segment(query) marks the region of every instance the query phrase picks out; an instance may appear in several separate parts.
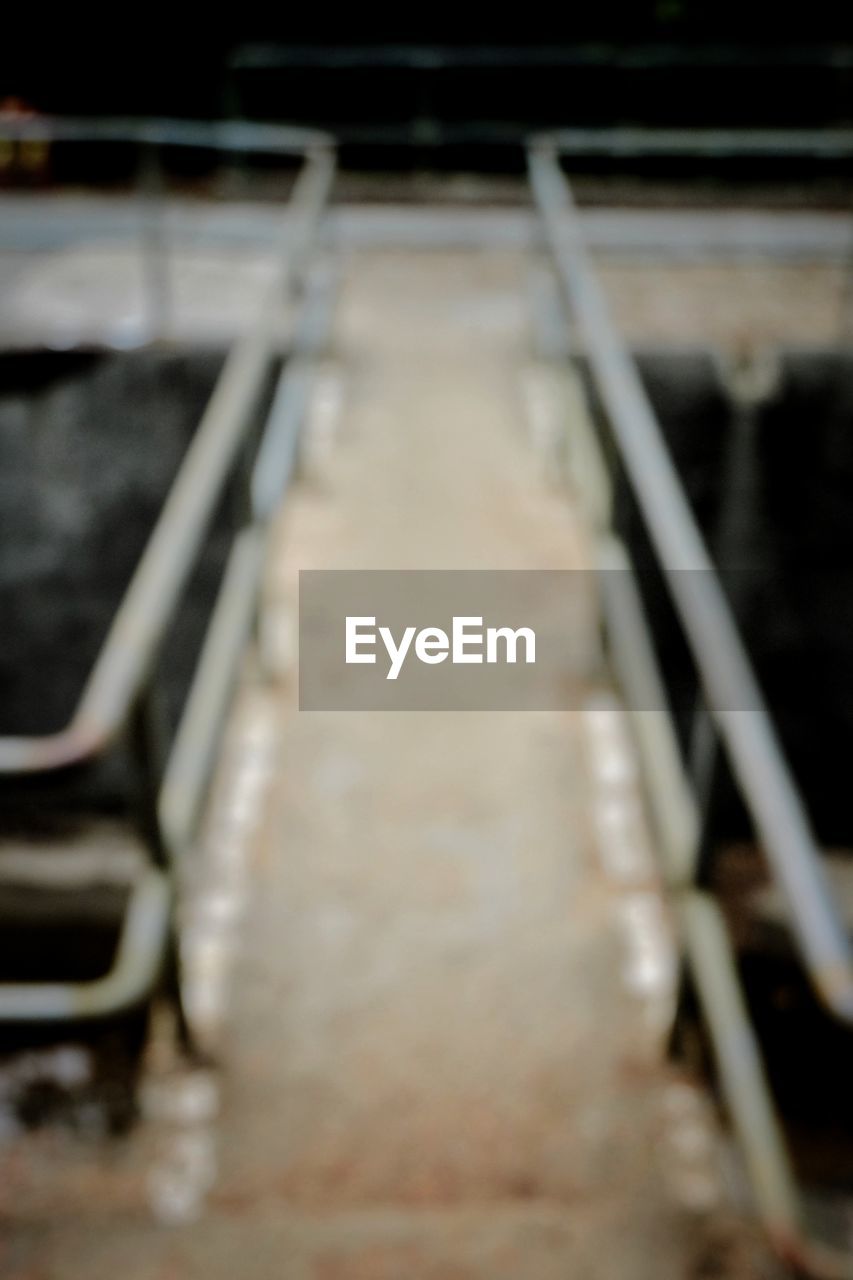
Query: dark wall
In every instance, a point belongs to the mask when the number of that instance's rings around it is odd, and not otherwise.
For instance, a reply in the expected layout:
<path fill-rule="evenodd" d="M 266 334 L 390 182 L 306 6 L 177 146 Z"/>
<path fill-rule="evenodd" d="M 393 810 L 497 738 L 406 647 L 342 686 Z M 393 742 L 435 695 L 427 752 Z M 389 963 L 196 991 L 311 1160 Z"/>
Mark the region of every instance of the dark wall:
<path fill-rule="evenodd" d="M 187 12 L 111 7 L 98 16 L 56 18 L 49 10 L 27 11 L 20 7 L 6 21 L 0 49 L 0 96 L 17 95 L 44 112 L 216 116 L 241 104 L 249 114 L 324 122 L 343 128 L 400 125 L 422 116 L 449 128 L 473 124 L 506 126 L 632 120 L 640 123 L 807 122 L 846 119 L 853 115 L 853 20 L 847 7 L 823 2 L 804 7 L 691 0 L 646 0 L 642 2 L 568 6 L 553 13 L 487 17 L 472 34 L 456 19 L 376 19 L 356 8 L 348 13 L 286 10 L 276 19 L 241 5 L 239 16 L 223 16 L 210 7 Z M 272 70 L 233 70 L 235 54 L 247 45 L 277 45 L 286 55 Z M 428 46 L 427 65 L 376 68 L 376 52 L 409 49 Z M 493 66 L 441 67 L 441 51 L 493 51 Z M 362 51 L 364 70 L 323 64 Z M 525 66 L 530 50 L 552 55 Z"/>

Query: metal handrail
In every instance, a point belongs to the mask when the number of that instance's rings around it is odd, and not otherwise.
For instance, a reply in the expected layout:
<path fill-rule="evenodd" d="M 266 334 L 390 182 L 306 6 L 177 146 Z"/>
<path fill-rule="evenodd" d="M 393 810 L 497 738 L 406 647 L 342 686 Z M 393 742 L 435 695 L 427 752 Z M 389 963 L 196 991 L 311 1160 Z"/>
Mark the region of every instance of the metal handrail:
<path fill-rule="evenodd" d="M 248 43 L 237 47 L 227 61 L 232 70 L 307 70 L 374 69 L 439 71 L 445 69 L 477 70 L 543 68 L 580 69 L 618 66 L 627 69 L 727 67 L 771 68 L 816 65 L 843 70 L 853 65 L 853 47 L 849 44 L 812 42 L 795 44 L 668 43 L 652 39 L 621 44 L 599 41 L 537 44 L 386 42 L 380 44 Z"/>
<path fill-rule="evenodd" d="M 96 143 L 125 142 L 133 144 L 300 156 L 315 148 L 332 148 L 333 140 L 330 135 L 315 129 L 269 123 L 232 120 L 210 122 L 164 118 L 135 118 L 61 117 L 45 115 L 0 117 L 0 136 L 12 140 Z"/>
<path fill-rule="evenodd" d="M 124 725 L 164 637 L 170 615 L 182 591 L 237 450 L 270 353 L 277 340 L 276 321 L 285 290 L 300 265 L 329 192 L 334 171 L 334 156 L 325 148 L 309 156 L 289 203 L 290 215 L 286 228 L 286 253 L 267 290 L 257 324 L 233 346 L 155 528 L 127 590 L 68 725 L 52 734 L 24 736 L 0 736 L 0 774 L 32 772 L 65 767 L 98 753 Z"/>
<path fill-rule="evenodd" d="M 291 469 L 276 469 L 272 485 L 264 458 L 294 453 L 309 401 L 309 363 L 318 357 L 331 322 L 334 293 L 329 271 L 315 272 L 296 320 L 291 343 L 298 356 L 283 372 L 280 384 L 282 411 L 278 416 L 271 412 L 250 481 L 253 496 L 248 523 L 234 542 L 194 676 L 156 798 L 156 817 L 168 859 L 165 871 L 149 863 L 132 886 L 113 966 L 103 977 L 85 982 L 0 983 L 0 1021 L 33 1021 L 93 1018 L 115 1013 L 139 1002 L 155 983 L 166 952 L 172 920 L 173 871 L 192 840 L 215 757 L 218 733 L 226 714 L 245 643 L 251 631 L 272 519 L 290 480 Z"/>
<path fill-rule="evenodd" d="M 306 156 L 289 201 L 280 261 L 273 272 L 254 326 L 232 346 L 200 423 L 67 727 L 49 735 L 0 737 L 0 774 L 14 775 L 58 769 L 90 759 L 135 723 L 150 691 L 153 670 L 175 608 L 186 585 L 229 474 L 233 469 L 268 367 L 281 342 L 279 323 L 287 293 L 298 283 L 306 290 L 294 313 L 291 337 L 294 358 L 286 367 L 279 387 L 299 383 L 300 396 L 285 393 L 287 413 L 267 420 L 259 452 L 282 436 L 292 448 L 308 406 L 308 363 L 324 342 L 331 317 L 329 273 L 318 283 L 305 269 L 334 178 L 335 158 L 330 139 L 316 132 L 261 126 L 235 127 L 183 125 L 179 122 L 141 122 L 128 131 L 125 122 L 97 122 L 97 140 L 131 136 L 134 141 L 188 145 L 226 145 L 242 150 L 252 134 L 257 149 L 301 150 Z M 0 1021 L 33 1022 L 105 1017 L 131 1008 L 149 995 L 174 944 L 175 863 L 192 838 L 215 755 L 214 739 L 228 706 L 256 606 L 270 519 L 291 473 L 279 468 L 279 489 L 262 486 L 267 503 L 258 503 L 260 453 L 249 481 L 247 525 L 235 536 L 199 661 L 167 761 L 154 761 L 148 743 L 141 743 L 150 812 L 149 850 L 152 858 L 131 886 L 112 967 L 98 979 L 76 982 L 0 983 Z M 64 137 L 91 138 L 87 122 L 61 122 Z M 27 123 L 15 126 L 18 137 L 27 134 Z M 318 291 L 325 302 L 318 316 Z"/>
<path fill-rule="evenodd" d="M 251 521 L 236 540 L 225 573 L 225 577 L 166 766 L 158 798 L 159 823 L 172 858 L 185 854 L 197 821 L 236 670 L 254 618 L 258 584 L 263 571 L 272 522 L 293 477 L 301 432 L 309 404 L 317 362 L 331 327 L 337 281 L 326 263 L 311 272 L 289 343 L 290 354 L 275 393 L 249 481 Z"/>
<path fill-rule="evenodd" d="M 579 322 L 594 377 L 676 609 L 692 649 L 707 701 L 746 803 L 788 907 L 792 930 L 811 980 L 824 1003 L 840 1019 L 853 1023 L 853 956 L 811 826 L 714 567 L 667 450 L 656 417 L 633 362 L 610 319 L 602 288 L 591 268 L 568 181 L 559 166 L 557 149 L 548 138 L 532 142 L 528 155 L 531 181 L 563 290 Z"/>
<path fill-rule="evenodd" d="M 813 157 L 821 159 L 849 159 L 853 154 L 853 129 L 844 127 L 824 129 L 747 129 L 703 128 L 694 129 L 606 126 L 566 128 L 538 134 L 531 144 L 539 149 L 550 148 L 563 155 L 590 156 L 606 156 L 612 158 L 703 158 L 708 159 Z"/>
<path fill-rule="evenodd" d="M 0 117 L 0 137 L 10 141 L 36 141 L 47 143 L 106 144 L 125 143 L 135 146 L 140 156 L 135 191 L 140 203 L 139 235 L 144 287 L 149 318 L 149 338 L 168 332 L 170 292 L 167 252 L 169 247 L 164 220 L 165 198 L 161 152 L 168 148 L 204 149 L 241 155 L 264 154 L 304 159 L 334 152 L 334 141 L 331 135 L 315 129 L 269 123 L 229 120 L 215 122 L 172 119 L 105 118 L 40 116 Z M 120 346 L 128 345 L 123 333 Z M 67 345 L 67 333 L 63 333 L 63 345 Z"/>
<path fill-rule="evenodd" d="M 633 718 L 638 751 L 650 784 L 651 815 L 657 831 L 665 879 L 672 890 L 685 953 L 709 1032 L 722 1090 L 742 1149 L 760 1219 L 778 1255 L 798 1271 L 827 1280 L 853 1280 L 853 1258 L 812 1235 L 740 980 L 733 944 L 719 902 L 696 882 L 700 819 L 682 761 L 664 683 L 651 642 L 634 570 L 624 543 L 611 531 L 608 495 L 591 494 L 588 503 L 601 573 L 602 601 L 614 666 L 628 695 L 637 707 L 650 708 Z M 753 744 L 773 747 L 739 775 L 744 798 L 766 843 L 755 787 L 790 788 L 794 816 L 806 819 L 762 702 L 733 714 L 712 698 L 748 691 L 738 682 L 744 673 L 755 683 L 726 601 L 668 456 L 657 422 L 630 358 L 610 320 L 603 295 L 589 264 L 568 187 L 552 145 L 537 139 L 529 154 L 531 177 L 567 301 L 579 320 L 593 373 L 637 499 L 654 544 L 730 759 Z M 796 871 L 817 898 L 823 917 L 801 920 L 795 903 L 791 914 L 801 929 L 819 927 L 832 910 L 816 846 L 807 824 L 794 848 L 803 863 Z M 834 1014 L 847 1018 L 846 987 L 818 988 Z M 710 643 L 732 647 L 713 656 L 704 649 L 700 623 L 707 621 L 708 611 L 716 627 Z M 605 465 L 589 424 L 583 420 L 576 427 L 601 469 Z M 780 857 L 790 857 L 790 847 L 766 846 L 775 875 Z M 698 594 L 675 591 L 676 585 L 695 578 L 704 583 Z M 751 722 L 763 732 L 731 742 Z M 680 569 L 697 566 L 701 572 L 669 572 L 673 558 Z"/>

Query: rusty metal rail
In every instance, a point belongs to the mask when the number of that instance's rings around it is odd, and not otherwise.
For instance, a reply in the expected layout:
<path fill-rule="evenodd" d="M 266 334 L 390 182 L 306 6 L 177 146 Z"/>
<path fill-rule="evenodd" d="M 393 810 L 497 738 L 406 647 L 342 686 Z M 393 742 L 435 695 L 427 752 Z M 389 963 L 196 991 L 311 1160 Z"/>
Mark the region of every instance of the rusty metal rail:
<path fill-rule="evenodd" d="M 831 1014 L 853 1023 L 853 956 L 807 815 L 714 567 L 671 460 L 651 404 L 631 358 L 611 320 L 602 289 L 590 262 L 568 181 L 560 166 L 561 134 L 533 139 L 527 151 L 530 179 L 567 312 L 576 325 L 597 392 L 699 674 L 704 698 L 775 877 L 785 897 L 792 934 L 815 989 Z M 696 882 L 701 819 L 682 762 L 629 553 L 610 527 L 610 496 L 604 492 L 590 495 L 589 508 L 597 543 L 604 609 L 613 661 L 634 707 L 660 709 L 635 714 L 635 729 L 667 879 L 673 892 L 686 953 L 710 1035 L 724 1093 L 744 1155 L 759 1215 L 779 1255 L 811 1275 L 836 1278 L 853 1276 L 853 1260 L 811 1236 L 742 989 L 731 941 L 718 902 Z M 593 437 L 583 447 L 597 455 L 602 476 L 607 469 Z"/>
<path fill-rule="evenodd" d="M 335 159 L 330 140 L 314 132 L 252 126 L 202 126 L 172 122 L 99 122 L 93 137 L 198 146 L 268 149 L 305 154 L 287 209 L 280 256 L 252 326 L 232 347 L 148 543 L 131 580 L 69 723 L 48 736 L 0 736 L 0 773 L 11 777 L 49 773 L 94 760 L 123 734 L 135 736 L 146 795 L 150 797 L 147 831 L 150 863 L 132 889 L 112 970 L 96 981 L 0 984 L 0 1021 L 57 1021 L 112 1015 L 143 1000 L 152 989 L 173 940 L 176 860 L 191 842 L 215 756 L 216 737 L 229 702 L 257 604 L 268 524 L 291 473 L 280 469 L 272 487 L 265 462 L 282 434 L 293 449 L 307 408 L 312 360 L 324 343 L 331 319 L 333 288 L 328 268 L 310 267 L 334 175 Z M 298 382 L 301 394 L 287 397 L 287 412 L 269 416 L 247 484 L 246 524 L 234 541 L 200 659 L 167 762 L 159 759 L 147 727 L 161 649 L 229 476 L 233 474 L 263 383 L 282 348 L 283 310 L 289 295 L 296 300 L 288 343 L 295 360 L 286 362 L 279 389 Z M 53 135 L 91 140 L 88 122 L 48 122 Z M 14 126 L 21 137 L 30 129 L 27 123 Z"/>

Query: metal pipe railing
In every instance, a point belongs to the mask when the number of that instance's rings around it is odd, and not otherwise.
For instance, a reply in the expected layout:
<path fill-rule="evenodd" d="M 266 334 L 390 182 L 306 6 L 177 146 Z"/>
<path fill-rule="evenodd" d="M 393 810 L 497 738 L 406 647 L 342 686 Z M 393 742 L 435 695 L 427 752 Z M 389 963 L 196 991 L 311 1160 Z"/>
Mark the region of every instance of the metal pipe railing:
<path fill-rule="evenodd" d="M 720 1083 L 745 1160 L 758 1215 L 778 1255 L 798 1272 L 830 1280 L 852 1280 L 853 1259 L 811 1234 L 779 1116 L 772 1097 L 757 1036 L 745 1000 L 733 946 L 721 908 L 709 892 L 695 885 L 701 821 L 682 761 L 664 683 L 651 642 L 633 567 L 623 543 L 611 530 L 608 494 L 581 493 L 596 542 L 602 602 L 613 665 L 635 711 L 632 721 L 643 769 L 649 781 L 651 815 L 659 842 L 665 880 L 672 891 L 685 954 L 709 1033 Z M 693 596 L 676 596 L 673 580 L 694 576 L 684 562 L 684 553 L 697 555 L 705 581 L 717 581 L 671 465 L 658 427 L 627 352 L 621 347 L 585 254 L 570 197 L 553 149 L 548 145 L 530 156 L 531 174 L 541 210 L 547 204 L 546 228 L 567 298 L 579 320 L 592 370 L 649 532 L 656 512 L 653 539 L 685 630 Z M 594 478 L 604 473 L 605 463 L 586 414 L 574 427 L 595 464 L 589 471 Z M 719 590 L 709 600 L 724 616 L 723 642 L 735 625 Z M 748 788 L 762 783 L 760 772 L 740 777 L 747 803 L 759 825 Z M 696 662 L 703 677 L 709 660 L 694 632 L 689 633 Z M 606 386 L 614 353 L 622 385 L 619 396 Z M 798 845 L 800 857 L 817 860 L 820 856 L 807 829 L 810 843 Z M 686 521 L 694 526 L 686 542 L 669 547 L 666 537 L 684 533 Z M 649 489 L 646 470 L 659 465 L 664 479 Z M 768 721 L 765 709 L 759 704 L 739 714 Z M 794 789 L 785 762 L 774 783 Z M 848 1010 L 839 990 L 831 1011 L 845 1017 Z M 763 766 L 772 772 L 780 757 L 778 746 Z M 736 633 L 741 655 L 733 670 L 749 669 Z M 671 504 L 664 520 L 651 503 Z M 717 708 L 716 718 L 722 734 L 725 707 Z M 646 452 L 646 468 L 638 467 L 637 451 Z M 674 557 L 682 571 L 665 572 Z M 571 237 L 568 256 L 561 234 Z M 818 891 L 826 890 L 817 875 Z"/>
<path fill-rule="evenodd" d="M 178 122 L 96 122 L 95 138 L 88 122 L 49 122 L 53 136 L 98 141 L 113 138 L 191 146 L 203 145 L 307 152 L 289 202 L 280 258 L 264 294 L 255 325 L 233 345 L 153 532 L 122 601 L 69 724 L 51 735 L 0 737 L 0 773 L 12 776 L 55 770 L 89 760 L 134 726 L 149 699 L 154 668 L 169 626 L 193 568 L 228 478 L 233 472 L 270 367 L 281 346 L 280 324 L 287 293 L 304 281 L 308 259 L 332 185 L 336 160 L 329 140 L 317 132 L 262 126 L 200 126 Z M 264 510 L 253 500 L 260 481 L 250 474 L 246 523 L 235 538 L 196 672 L 168 760 L 154 761 L 143 741 L 140 761 L 150 799 L 152 858 L 131 884 L 114 963 L 106 975 L 88 982 L 0 983 L 0 1021 L 36 1021 L 93 1018 L 116 1014 L 148 997 L 173 943 L 176 858 L 192 838 L 215 755 L 214 739 L 227 710 L 256 603 L 262 573 L 267 524 L 291 474 L 285 469 L 274 493 L 267 484 Z M 317 287 L 311 283 L 296 308 L 291 335 L 294 357 L 290 381 L 300 383 L 300 398 L 289 397 L 286 422 L 267 420 L 258 454 L 268 453 L 283 430 L 293 450 L 308 403 L 308 359 L 325 339 L 331 319 L 329 280 L 323 275 L 323 312 L 318 316 Z M 45 127 L 41 120 L 14 124 L 17 137 Z"/>
<path fill-rule="evenodd" d="M 674 915 L 710 1037 L 715 1064 L 753 1190 L 758 1216 L 777 1253 L 788 1263 L 826 1280 L 851 1280 L 853 1262 L 811 1238 L 805 1228 L 805 1215 L 780 1119 L 771 1092 L 759 1044 L 739 978 L 737 959 L 720 905 L 708 891 L 694 886 L 700 835 L 700 815 L 679 748 L 666 688 L 659 668 L 633 565 L 623 542 L 612 532 L 609 496 L 600 491 L 606 465 L 590 418 L 581 405 L 571 420 L 571 442 L 575 459 L 570 470 L 596 545 L 601 604 L 611 661 L 632 713 L 631 725 L 647 787 L 650 815 L 657 840 L 665 883 L 673 895 Z"/>
<path fill-rule="evenodd" d="M 172 897 L 172 887 L 167 873 L 149 864 L 131 887 L 114 961 L 108 973 L 96 979 L 74 982 L 0 983 L 0 1022 L 76 1021 L 113 1015 L 137 1005 L 156 984 L 164 961 L 168 942 Z"/>
<path fill-rule="evenodd" d="M 0 736 L 0 773 L 23 773 L 66 767 L 102 750 L 126 723 L 130 710 L 161 645 L 170 618 L 183 589 L 241 441 L 274 345 L 278 343 L 277 324 L 285 291 L 300 266 L 331 187 L 335 159 L 325 148 L 309 157 L 290 202 L 291 216 L 285 229 L 286 252 L 267 289 L 257 322 L 232 348 L 157 523 L 117 613 L 69 724 L 53 734 L 34 736 Z"/>
<path fill-rule="evenodd" d="M 668 887 L 673 891 L 675 914 L 686 959 L 710 1035 L 713 1057 L 752 1187 L 757 1213 L 778 1255 L 800 1272 L 826 1280 L 853 1280 L 853 1258 L 815 1239 L 806 1227 L 807 1217 L 742 985 L 735 951 L 721 906 L 711 893 L 693 883 L 699 839 L 699 813 L 679 752 L 674 724 L 631 561 L 621 540 L 601 529 L 598 537 L 601 599 L 613 663 L 630 704 L 644 709 L 632 715 L 632 727 L 648 789 L 650 809 Z"/>
<path fill-rule="evenodd" d="M 616 126 L 560 129 L 538 135 L 535 141 L 536 148 L 550 147 L 558 154 L 580 156 L 605 156 L 609 158 L 697 158 L 712 159 L 813 157 L 824 160 L 841 160 L 853 157 L 853 128 L 819 129 L 694 129 L 622 127 Z"/>
<path fill-rule="evenodd" d="M 124 143 L 136 148 L 140 156 L 135 191 L 139 203 L 138 232 L 144 297 L 148 318 L 145 334 L 149 339 L 168 334 L 172 298 L 168 256 L 170 247 L 165 218 L 166 197 L 161 154 L 166 149 L 198 149 L 237 155 L 264 155 L 303 159 L 334 150 L 332 138 L 316 129 L 236 120 L 213 122 L 169 119 L 99 118 L 36 116 L 17 118 L 0 118 L 0 138 L 10 141 L 33 141 L 98 145 Z M 15 345 L 20 344 L 18 331 L 8 336 Z M 127 346 L 127 334 L 120 335 L 120 346 Z M 63 343 L 67 345 L 68 333 L 63 333 Z"/>
<path fill-rule="evenodd" d="M 173 147 L 262 154 L 278 154 L 299 157 L 314 148 L 332 147 L 330 135 L 314 129 L 260 122 L 236 121 L 211 122 L 162 118 L 158 119 L 78 117 L 37 115 L 22 118 L 5 117 L 0 120 L 0 136 L 9 140 L 96 143 L 127 143 L 160 147 Z"/>
<path fill-rule="evenodd" d="M 594 378 L 674 603 L 691 646 L 708 705 L 775 876 L 785 896 L 794 937 L 811 978 L 824 1003 L 838 1018 L 853 1022 L 853 955 L 806 812 L 775 732 L 761 692 L 710 557 L 668 453 L 653 410 L 633 362 L 610 319 L 602 288 L 590 266 L 569 185 L 559 166 L 557 149 L 549 141 L 533 143 L 529 153 L 530 178 L 563 290 L 580 327 Z"/>
<path fill-rule="evenodd" d="M 255 619 L 259 586 L 265 562 L 270 527 L 294 474 L 302 428 L 308 409 L 319 355 L 331 326 L 336 283 L 332 272 L 324 266 L 311 273 L 290 341 L 290 355 L 275 393 L 250 479 L 250 523 L 237 538 L 226 568 L 226 574 L 164 774 L 158 800 L 159 823 L 172 858 L 185 853 L 194 832 L 212 767 L 219 731 L 225 717 L 241 655 Z"/>

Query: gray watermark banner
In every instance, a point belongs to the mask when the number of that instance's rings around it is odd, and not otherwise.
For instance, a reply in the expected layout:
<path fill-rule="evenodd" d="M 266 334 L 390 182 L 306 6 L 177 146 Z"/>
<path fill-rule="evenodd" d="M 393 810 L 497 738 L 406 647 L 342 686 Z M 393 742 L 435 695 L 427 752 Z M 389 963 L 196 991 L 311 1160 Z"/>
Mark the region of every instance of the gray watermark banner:
<path fill-rule="evenodd" d="M 367 571 L 309 571 L 299 573 L 299 705 L 302 710 L 545 710 L 579 706 L 595 648 L 594 575 L 578 571 L 479 571 L 475 570 Z"/>
<path fill-rule="evenodd" d="M 299 701 L 302 710 L 573 710 L 584 706 L 591 682 L 635 664 L 631 656 L 650 649 L 658 667 L 658 680 L 622 690 L 632 710 L 660 710 L 665 704 L 686 724 L 702 700 L 701 678 L 674 601 L 692 599 L 696 615 L 713 584 L 704 570 L 334 571 L 301 572 L 299 614 Z M 850 621 L 838 604 L 849 596 L 849 571 L 845 565 L 799 565 L 782 575 L 762 565 L 723 569 L 718 579 L 765 697 L 775 715 L 836 716 L 849 702 Z M 716 691 L 721 710 L 747 711 L 743 681 L 733 681 L 731 706 L 723 688 Z"/>

